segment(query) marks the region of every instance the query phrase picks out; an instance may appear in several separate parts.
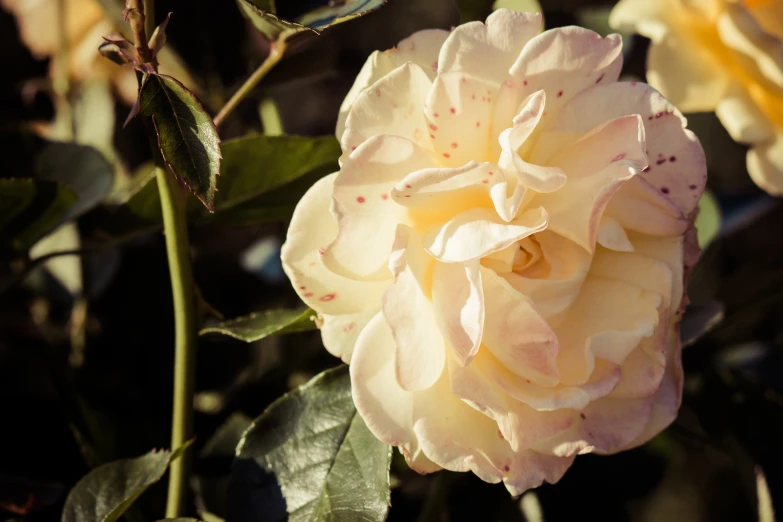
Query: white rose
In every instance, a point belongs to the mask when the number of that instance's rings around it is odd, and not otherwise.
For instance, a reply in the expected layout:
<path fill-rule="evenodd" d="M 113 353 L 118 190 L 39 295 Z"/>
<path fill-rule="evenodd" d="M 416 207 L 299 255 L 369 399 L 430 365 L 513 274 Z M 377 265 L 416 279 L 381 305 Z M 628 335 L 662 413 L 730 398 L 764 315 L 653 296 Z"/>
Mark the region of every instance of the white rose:
<path fill-rule="evenodd" d="M 483 23 L 467 23 L 451 31 L 429 30 L 414 34 L 394 49 L 371 56 L 346 100 L 337 130 L 344 152 L 340 171 L 317 182 L 297 205 L 282 254 L 285 269 L 301 298 L 324 318 L 321 327 L 325 348 L 351 365 L 354 402 L 369 427 L 380 440 L 399 447 L 414 470 L 472 471 L 489 483 L 503 481 L 512 494 L 560 478 L 579 452 L 611 453 L 643 443 L 671 422 L 680 404 L 682 380 L 677 322 L 683 298 L 683 274 L 698 253 L 691 221 L 707 177 L 703 151 L 676 109 L 656 91 L 642 83 L 616 83 L 622 64 L 621 39 L 570 26 L 541 33 L 541 16 L 498 10 Z"/>

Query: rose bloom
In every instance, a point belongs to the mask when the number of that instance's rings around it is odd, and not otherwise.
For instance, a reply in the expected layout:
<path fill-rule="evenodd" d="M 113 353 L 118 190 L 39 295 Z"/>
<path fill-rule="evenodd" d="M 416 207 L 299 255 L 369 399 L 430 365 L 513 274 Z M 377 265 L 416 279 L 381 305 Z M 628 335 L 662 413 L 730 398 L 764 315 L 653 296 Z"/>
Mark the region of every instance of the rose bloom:
<path fill-rule="evenodd" d="M 682 387 L 678 323 L 684 299 L 683 278 L 698 254 L 692 220 L 707 177 L 703 151 L 678 111 L 656 91 L 642 83 L 616 83 L 622 65 L 621 40 L 574 26 L 541 32 L 541 15 L 498 10 L 485 21 L 464 24 L 451 31 L 420 31 L 390 50 L 370 57 L 345 101 L 337 132 L 344 152 L 340 171 L 317 182 L 297 205 L 282 253 L 285 270 L 303 301 L 317 311 L 324 344 L 331 353 L 350 363 L 354 404 L 370 429 L 380 440 L 399 447 L 412 469 L 424 473 L 442 469 L 471 471 L 487 482 L 503 482 L 513 494 L 560 478 L 578 453 L 612 453 L 644 443 L 670 423 L 678 411 Z"/>
<path fill-rule="evenodd" d="M 748 173 L 757 185 L 773 195 L 783 195 L 783 0 L 622 0 L 613 11 L 609 21 L 615 28 L 639 32 L 652 40 L 648 58 L 648 81 L 685 112 L 714 111 L 734 141 L 752 146 L 747 156 Z"/>

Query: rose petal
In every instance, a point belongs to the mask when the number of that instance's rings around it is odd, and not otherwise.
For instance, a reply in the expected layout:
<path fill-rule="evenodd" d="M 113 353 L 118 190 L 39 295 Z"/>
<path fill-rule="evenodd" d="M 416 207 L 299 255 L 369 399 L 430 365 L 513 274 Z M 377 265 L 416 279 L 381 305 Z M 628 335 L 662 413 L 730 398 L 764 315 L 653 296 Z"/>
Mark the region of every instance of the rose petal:
<path fill-rule="evenodd" d="M 287 239 L 281 250 L 282 267 L 291 281 L 298 295 L 306 304 L 320 313 L 332 315 L 359 313 L 366 309 L 376 307 L 391 280 L 391 275 L 384 281 L 366 282 L 356 281 L 333 273 L 324 266 L 319 258 L 319 250 L 337 235 L 337 222 L 328 212 L 334 182 L 338 174 L 334 173 L 321 179 L 311 187 L 296 207 L 288 230 Z"/>
<path fill-rule="evenodd" d="M 350 370 L 353 400 L 359 413 L 375 436 L 385 443 L 397 446 L 407 446 L 416 440 L 412 430 L 412 416 L 413 394 L 401 388 L 395 379 L 394 356 L 396 348 L 392 332 L 382 314 L 378 313 L 369 322 L 358 337 L 350 366 Z"/>
<path fill-rule="evenodd" d="M 524 212 L 508 224 L 499 218 L 494 210 L 482 208 L 476 208 L 461 213 L 443 225 L 430 228 L 424 235 L 423 242 L 425 249 L 438 260 L 449 263 L 464 262 L 482 257 L 504 248 L 519 240 L 542 230 L 547 226 L 547 216 L 542 207 Z"/>
<path fill-rule="evenodd" d="M 467 366 L 478 351 L 481 344 L 485 311 L 483 290 L 478 260 L 465 263 L 435 263 L 432 285 L 432 305 L 439 328 L 460 364 Z"/>
<path fill-rule="evenodd" d="M 345 131 L 342 136 L 341 145 L 344 153 L 349 153 L 370 137 L 386 134 L 404 137 L 425 148 L 432 147 L 426 120 L 422 112 L 422 107 L 432 84 L 424 71 L 416 64 L 409 62 L 388 73 L 358 95 L 352 106 L 345 123 Z"/>
<path fill-rule="evenodd" d="M 453 30 L 442 46 L 438 61 L 438 74 L 460 72 L 470 77 L 499 84 L 507 78 L 509 69 L 517 58 L 525 45 L 541 30 L 542 16 L 537 13 L 522 13 L 505 9 L 498 9 L 487 18 L 486 23 L 474 22 L 463 24 Z"/>
<path fill-rule="evenodd" d="M 515 174 L 521 184 L 525 187 L 541 193 L 548 193 L 560 189 L 566 182 L 566 174 L 559 168 L 536 165 L 525 161 L 519 156 L 519 150 L 533 133 L 543 114 L 546 100 L 545 91 L 541 90 L 528 97 L 521 111 L 513 120 L 513 127 L 502 132 L 499 137 L 501 152 L 499 164 L 506 172 Z"/>
<path fill-rule="evenodd" d="M 779 87 L 783 87 L 783 42 L 765 32 L 750 13 L 743 6 L 727 3 L 725 10 L 719 17 L 716 25 L 721 42 L 737 54 L 748 72 L 753 76 L 761 80 L 770 82 Z"/>
<path fill-rule="evenodd" d="M 385 135 L 370 138 L 354 151 L 343 166 L 334 182 L 332 213 L 337 219 L 338 231 L 336 239 L 326 248 L 322 257 L 325 266 L 335 273 L 361 280 L 379 280 L 389 278 L 387 263 L 398 224 L 407 222 L 407 210 L 388 197 L 394 185 L 409 172 L 434 166 L 426 151 L 414 143 L 402 137 Z"/>
<path fill-rule="evenodd" d="M 450 32 L 438 29 L 429 29 L 417 32 L 400 42 L 397 47 L 383 52 L 375 51 L 368 58 L 343 102 L 340 108 L 336 131 L 337 139 L 341 141 L 345 128 L 345 123 L 351 108 L 355 101 L 362 92 L 381 78 L 393 70 L 408 62 L 418 65 L 425 71 L 432 81 L 437 71 L 431 67 L 437 60 L 443 43 L 448 36 Z"/>
<path fill-rule="evenodd" d="M 396 344 L 395 373 L 399 385 L 407 391 L 428 389 L 440 376 L 444 369 L 446 352 L 444 343 L 430 299 L 430 291 L 432 284 L 434 260 L 426 254 L 416 233 L 404 226 L 399 226 L 390 261 L 390 267 L 395 277 L 394 283 L 388 288 L 383 298 L 383 312 Z"/>
<path fill-rule="evenodd" d="M 689 215 L 697 205 L 706 183 L 706 164 L 703 150 L 697 138 L 689 131 L 684 128 L 686 121 L 671 103 L 645 84 L 632 82 L 598 85 L 582 92 L 564 107 L 553 125 L 554 131 L 584 134 L 610 119 L 639 113 L 645 126 L 646 150 L 649 160 L 649 166 L 641 175 L 677 206 L 683 215 Z"/>
<path fill-rule="evenodd" d="M 328 352 L 341 359 L 346 363 L 350 363 L 351 358 L 359 335 L 370 320 L 381 310 L 377 307 L 353 314 L 337 315 L 323 315 L 320 328 L 323 343 Z"/>
<path fill-rule="evenodd" d="M 606 207 L 616 192 L 630 179 L 647 165 L 646 155 L 644 151 L 644 128 L 640 117 L 636 115 L 618 118 L 593 131 L 559 153 L 549 163 L 560 168 L 568 175 L 568 183 L 555 193 L 539 194 L 532 198 L 531 204 L 544 206 L 550 215 L 548 229 L 570 239 L 589 251 L 593 251 L 601 218 Z"/>
<path fill-rule="evenodd" d="M 645 338 L 652 335 L 659 321 L 659 309 L 663 301 L 659 294 L 624 282 L 595 277 L 591 274 L 585 281 L 577 299 L 569 310 L 562 326 L 554 328 L 561 346 L 557 361 L 562 383 L 568 385 L 586 383 L 594 369 L 596 356 L 617 364 L 621 364 L 632 350 Z"/>
<path fill-rule="evenodd" d="M 502 278 L 488 269 L 481 269 L 486 311 L 483 342 L 485 346 L 497 357 L 508 370 L 523 378 L 544 386 L 552 386 L 557 384 L 560 377 L 557 365 L 558 341 L 554 333 L 528 297 L 518 292 Z"/>
<path fill-rule="evenodd" d="M 783 130 L 778 130 L 775 134 L 774 140 L 767 143 L 757 145 L 748 152 L 747 159 L 748 172 L 755 183 L 764 190 L 773 195 L 783 195 Z"/>
<path fill-rule="evenodd" d="M 545 120 L 553 118 L 566 102 L 583 90 L 597 82 L 612 82 L 616 80 L 622 67 L 622 43 L 619 35 L 610 35 L 604 38 L 592 31 L 579 27 L 572 26 L 546 31 L 531 39 L 510 69 L 511 81 L 505 82 L 499 91 L 493 117 L 492 137 L 497 136 L 508 126 L 508 122 L 518 111 L 520 104 L 529 94 L 542 89 L 546 92 L 548 114 L 543 115 Z"/>

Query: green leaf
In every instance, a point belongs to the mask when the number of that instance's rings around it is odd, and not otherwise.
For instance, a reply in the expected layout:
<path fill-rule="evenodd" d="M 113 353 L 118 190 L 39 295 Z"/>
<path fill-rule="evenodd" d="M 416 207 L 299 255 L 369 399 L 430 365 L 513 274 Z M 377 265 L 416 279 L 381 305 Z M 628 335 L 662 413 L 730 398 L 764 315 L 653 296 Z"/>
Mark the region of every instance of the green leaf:
<path fill-rule="evenodd" d="M 542 8 L 538 0 L 495 0 L 492 9 L 494 11 L 503 8 L 509 9 L 514 11 L 523 12 L 542 13 Z"/>
<path fill-rule="evenodd" d="M 139 99 L 140 114 L 152 117 L 158 140 L 158 146 L 164 161 L 173 173 L 185 183 L 208 210 L 213 211 L 217 177 L 220 173 L 220 141 L 215 125 L 196 96 L 171 76 L 153 74 L 147 76 L 140 90 Z"/>
<path fill-rule="evenodd" d="M 333 2 L 309 12 L 293 21 L 286 20 L 278 17 L 273 0 L 237 0 L 240 9 L 259 31 L 272 41 L 285 39 L 295 34 L 309 31 L 318 34 L 322 31 L 334 25 L 348 21 L 378 9 L 385 4 L 387 0 L 348 0 Z"/>
<path fill-rule="evenodd" d="M 256 313 L 230 320 L 220 322 L 214 325 L 203 328 L 198 334 L 202 335 L 215 333 L 229 336 L 249 343 L 257 341 L 271 335 L 300 332 L 315 329 L 315 323 L 311 318 L 317 313 L 308 308 L 292 310 L 270 310 Z"/>
<path fill-rule="evenodd" d="M 324 175 L 337 170 L 337 160 L 342 152 L 335 137 L 268 136 L 254 135 L 226 141 L 222 144 L 223 170 L 221 189 L 215 197 L 215 213 L 211 214 L 194 201 L 189 202 L 187 210 L 191 223 L 216 223 L 236 225 L 253 225 L 265 222 L 287 219 L 291 214 L 295 205 L 310 186 Z M 150 175 L 147 182 L 115 213 L 106 218 L 104 225 L 112 236 L 123 235 L 143 228 L 156 229 L 162 222 L 157 184 L 154 175 Z"/>
<path fill-rule="evenodd" d="M 119 519 L 123 514 L 147 488 L 161 479 L 171 462 L 182 454 L 193 441 L 189 441 L 174 452 L 166 450 L 152 451 L 140 457 L 115 461 L 96 468 L 80 480 L 69 493 L 63 509 L 62 522 L 113 522 Z"/>
<path fill-rule="evenodd" d="M 342 522 L 361 520 L 367 522 L 384 520 L 389 506 L 389 469 L 391 458 L 391 447 L 377 440 L 368 429 L 353 405 L 348 367 L 342 366 L 318 375 L 306 384 L 275 401 L 249 428 L 237 448 L 237 459 L 233 472 L 235 498 L 229 504 L 239 515 L 239 521 L 261 519 L 260 512 L 269 520 L 284 516 L 283 508 L 269 503 L 281 494 L 290 522 L 319 521 Z M 275 478 L 267 483 L 246 478 L 242 472 L 250 464 Z"/>
<path fill-rule="evenodd" d="M 25 251 L 62 221 L 77 201 L 77 195 L 69 188 L 56 182 L 14 178 L 11 179 L 0 179 L 0 252 L 7 249 L 18 252 Z"/>

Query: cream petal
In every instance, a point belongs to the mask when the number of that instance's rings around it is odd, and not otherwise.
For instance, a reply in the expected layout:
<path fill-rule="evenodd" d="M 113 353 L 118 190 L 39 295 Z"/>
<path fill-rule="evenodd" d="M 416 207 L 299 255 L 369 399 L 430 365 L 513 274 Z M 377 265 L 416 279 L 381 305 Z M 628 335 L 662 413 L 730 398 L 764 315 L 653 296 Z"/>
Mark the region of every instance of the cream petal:
<path fill-rule="evenodd" d="M 426 389 L 433 385 L 443 372 L 446 354 L 444 343 L 430 299 L 433 277 L 434 260 L 426 254 L 416 233 L 405 226 L 400 226 L 397 231 L 397 235 L 389 263 L 395 277 L 394 282 L 387 290 L 383 298 L 383 314 L 392 332 L 396 347 L 395 358 L 395 373 L 398 383 L 403 389 L 412 391 Z"/>
<path fill-rule="evenodd" d="M 412 429 L 413 393 L 402 389 L 395 378 L 394 358 L 396 349 L 392 333 L 382 314 L 378 313 L 369 322 L 358 337 L 350 366 L 350 370 L 353 399 L 357 409 L 371 431 L 379 440 L 395 446 L 410 447 L 416 439 Z"/>
<path fill-rule="evenodd" d="M 338 232 L 334 241 L 325 248 L 322 258 L 324 265 L 335 273 L 361 280 L 380 280 L 389 278 L 387 263 L 398 224 L 407 221 L 407 210 L 388 197 L 394 186 L 410 172 L 434 166 L 427 152 L 416 144 L 402 137 L 385 135 L 370 138 L 352 153 L 334 180 L 333 203 L 330 211 L 337 218 Z"/>
<path fill-rule="evenodd" d="M 595 368 L 595 356 L 620 365 L 632 350 L 638 346 L 643 339 L 652 336 L 658 323 L 663 299 L 659 294 L 622 281 L 599 278 L 590 275 L 584 282 L 579 295 L 569 310 L 561 326 L 554 329 L 560 344 L 558 361 L 562 384 L 575 385 L 586 383 Z"/>
<path fill-rule="evenodd" d="M 614 263 L 604 263 L 605 258 L 603 254 L 597 258 L 594 266 L 596 273 L 605 274 L 611 271 L 616 279 L 628 282 L 633 282 L 643 288 L 660 293 L 664 299 L 664 305 L 668 308 L 673 317 L 678 314 L 679 308 L 684 296 L 684 268 L 690 264 L 685 254 L 685 248 L 686 239 L 682 236 L 670 237 L 659 237 L 630 232 L 629 236 L 635 247 L 635 254 L 644 259 L 626 257 L 622 264 L 628 268 L 619 269 L 613 268 Z M 665 292 L 667 280 L 671 282 L 671 289 L 670 293 Z M 649 277 L 639 278 L 639 273 L 645 273 Z M 665 268 L 659 264 L 663 263 Z"/>
<path fill-rule="evenodd" d="M 770 82 L 779 88 L 783 87 L 783 42 L 765 32 L 747 10 L 739 4 L 727 3 L 724 11 L 717 21 L 717 30 L 723 44 L 736 53 L 735 57 L 741 60 L 745 70 L 749 71 L 759 80 Z"/>
<path fill-rule="evenodd" d="M 370 137 L 387 134 L 404 137 L 425 148 L 432 148 L 426 121 L 422 109 L 432 83 L 423 70 L 416 64 L 408 62 L 390 72 L 359 94 L 353 103 L 345 123 L 345 131 L 342 135 L 341 144 L 344 153 L 348 154 Z"/>
<path fill-rule="evenodd" d="M 461 213 L 442 225 L 433 227 L 426 231 L 423 238 L 424 247 L 433 256 L 440 261 L 448 263 L 457 263 L 479 258 L 505 248 L 517 241 L 542 230 L 547 226 L 547 213 L 540 207 L 523 213 L 510 222 L 505 222 L 499 218 L 494 209 L 476 208 Z"/>
<path fill-rule="evenodd" d="M 672 201 L 643 177 L 637 175 L 616 192 L 605 209 L 605 215 L 616 219 L 627 232 L 634 231 L 653 236 L 681 236 L 691 224 L 689 220 Z"/>
<path fill-rule="evenodd" d="M 491 99 L 496 88 L 494 84 L 467 75 L 461 72 L 444 72 L 437 76 L 429 93 L 424 110 L 426 116 L 428 136 L 432 141 L 433 147 L 441 164 L 454 167 L 462 165 L 469 161 L 490 161 L 489 133 L 492 108 Z"/>
<path fill-rule="evenodd" d="M 523 107 L 519 114 L 512 121 L 513 127 L 507 129 L 500 134 L 499 139 L 501 150 L 499 165 L 510 175 L 515 175 L 523 186 L 540 193 L 548 193 L 560 189 L 566 182 L 566 175 L 560 168 L 537 165 L 524 161 L 519 154 L 519 150 L 533 133 L 543 114 L 546 101 L 545 91 L 541 90 L 529 96 L 523 103 Z"/>
<path fill-rule="evenodd" d="M 659 41 L 665 33 L 667 26 L 671 25 L 673 10 L 671 4 L 667 1 L 631 0 L 620 0 L 611 11 L 609 19 L 610 26 L 616 30 L 627 33 L 637 32 L 646 36 L 654 41 Z"/>
<path fill-rule="evenodd" d="M 704 112 L 713 111 L 726 92 L 731 80 L 727 71 L 718 60 L 712 50 L 697 40 L 689 37 L 687 32 L 669 30 L 651 45 L 647 62 L 647 77 L 649 84 L 661 92 L 684 112 Z M 681 51 L 688 48 L 688 52 Z"/>
<path fill-rule="evenodd" d="M 365 282 L 356 281 L 336 274 L 325 267 L 319 258 L 319 250 L 337 235 L 337 223 L 328 210 L 337 173 L 325 177 L 314 184 L 300 201 L 295 210 L 288 230 L 286 243 L 282 246 L 281 255 L 283 267 L 300 298 L 309 306 L 320 313 L 332 315 L 359 313 L 366 309 L 376 307 L 392 279 L 390 275 L 387 281 Z"/>
<path fill-rule="evenodd" d="M 643 83 L 632 82 L 598 85 L 584 91 L 565 106 L 553 126 L 553 131 L 570 133 L 586 133 L 610 119 L 635 114 L 640 115 L 645 126 L 646 150 L 650 164 L 641 176 L 663 193 L 687 216 L 695 209 L 706 182 L 706 163 L 703 150 L 697 138 L 685 128 L 686 121 L 675 107 L 659 93 Z"/>
<path fill-rule="evenodd" d="M 545 207 L 549 215 L 548 230 L 555 232 L 573 241 L 589 251 L 593 252 L 601 218 L 607 205 L 618 190 L 639 171 L 646 167 L 647 159 L 644 149 L 644 128 L 639 115 L 618 118 L 593 131 L 556 155 L 549 163 L 565 171 L 569 179 L 566 185 L 555 193 L 539 194 L 532 198 L 531 204 Z"/>
<path fill-rule="evenodd" d="M 436 464 L 452 471 L 472 471 L 482 480 L 492 483 L 503 481 L 511 493 L 518 494 L 528 487 L 536 487 L 545 481 L 552 482 L 559 480 L 572 461 L 568 458 L 551 458 L 528 451 L 514 453 L 504 438 L 498 435 L 497 425 L 494 421 L 455 397 L 448 388 L 449 382 L 445 375 L 432 389 L 414 394 L 414 430 L 425 454 Z"/>
<path fill-rule="evenodd" d="M 742 86 L 731 90 L 716 106 L 715 113 L 731 137 L 739 143 L 755 143 L 769 140 L 774 137 L 775 128 L 768 118 L 753 101 Z"/>
<path fill-rule="evenodd" d="M 596 240 L 598 244 L 608 249 L 625 252 L 633 252 L 633 247 L 625 231 L 617 220 L 608 216 L 602 216 L 599 227 Z"/>
<path fill-rule="evenodd" d="M 750 176 L 757 185 L 770 194 L 779 196 L 783 195 L 783 130 L 777 129 L 773 140 L 762 144 L 758 144 L 749 151 L 747 157 L 747 166 Z"/>
<path fill-rule="evenodd" d="M 460 364 L 468 365 L 478 351 L 482 339 L 485 311 L 483 289 L 478 259 L 465 263 L 436 263 L 433 271 L 432 294 L 432 305 L 439 328 Z"/>
<path fill-rule="evenodd" d="M 619 35 L 610 35 L 604 38 L 592 31 L 579 27 L 573 26 L 548 30 L 531 39 L 509 71 L 511 78 L 503 84 L 498 94 L 493 117 L 492 137 L 496 137 L 508 126 L 507 122 L 517 114 L 521 102 L 531 93 L 544 89 L 547 99 L 547 114 L 542 115 L 545 122 L 554 117 L 562 106 L 581 91 L 599 82 L 612 82 L 616 80 L 622 67 L 622 43 Z"/>
<path fill-rule="evenodd" d="M 465 370 L 450 368 L 452 391 L 465 400 L 484 405 L 489 408 L 498 422 L 508 416 L 509 404 L 518 401 L 538 412 L 560 412 L 568 416 L 544 415 L 532 418 L 530 413 L 522 416 L 523 407 L 515 406 L 516 416 L 524 419 L 518 422 L 512 417 L 507 429 L 502 431 L 508 434 L 512 427 L 518 424 L 520 432 L 507 437 L 515 451 L 556 435 L 570 426 L 570 421 L 573 417 L 572 413 L 561 410 L 581 410 L 594 401 L 611 394 L 621 381 L 622 372 L 619 366 L 600 360 L 587 383 L 574 386 L 541 386 L 512 372 L 488 350 L 483 350 Z M 493 402 L 487 399 L 490 392 L 502 396 L 506 394 L 510 399 Z M 537 422 L 541 424 L 541 429 L 531 429 Z"/>
<path fill-rule="evenodd" d="M 379 312 L 381 308 L 377 307 L 352 314 L 336 315 L 321 315 L 322 322 L 319 327 L 325 348 L 333 355 L 338 357 L 346 363 L 350 362 L 358 337 L 369 321 Z"/>
<path fill-rule="evenodd" d="M 656 393 L 652 398 L 652 409 L 650 418 L 643 430 L 633 441 L 627 443 L 623 449 L 629 449 L 644 444 L 667 427 L 676 417 L 682 400 L 683 382 L 683 372 L 681 362 L 681 345 L 679 339 L 679 332 L 677 328 L 672 328 L 669 333 L 668 350 L 668 359 L 665 374 Z"/>
<path fill-rule="evenodd" d="M 365 63 L 351 88 L 340 107 L 336 131 L 337 139 L 341 141 L 345 128 L 345 123 L 352 106 L 361 93 L 384 76 L 393 70 L 408 62 L 412 62 L 422 68 L 432 81 L 436 74 L 438 56 L 443 43 L 448 36 L 450 32 L 438 29 L 430 29 L 417 32 L 400 42 L 397 47 L 383 52 L 377 51 L 373 52 Z"/>
<path fill-rule="evenodd" d="M 578 420 L 571 432 L 561 437 L 553 446 L 552 451 L 555 455 L 563 457 L 592 452 L 600 454 L 610 454 L 625 449 L 638 437 L 642 434 L 652 415 L 653 407 L 653 399 L 642 400 L 632 399 L 617 399 L 605 398 L 591 404 L 580 413 Z"/>
<path fill-rule="evenodd" d="M 531 300 L 526 296 L 518 292 L 502 278 L 490 270 L 482 269 L 482 280 L 486 310 L 483 339 L 484 346 L 492 352 L 508 370 L 521 377 L 543 386 L 555 386 L 560 378 L 557 364 L 558 340 Z"/>
<path fill-rule="evenodd" d="M 506 79 L 509 69 L 525 46 L 541 29 L 543 19 L 539 13 L 522 13 L 505 9 L 498 9 L 487 18 L 486 23 L 474 22 L 463 24 L 453 30 L 442 46 L 438 61 L 438 74 L 458 72 L 477 79 L 490 82 L 498 85 Z"/>

